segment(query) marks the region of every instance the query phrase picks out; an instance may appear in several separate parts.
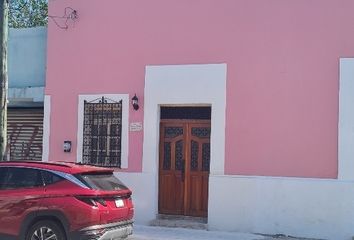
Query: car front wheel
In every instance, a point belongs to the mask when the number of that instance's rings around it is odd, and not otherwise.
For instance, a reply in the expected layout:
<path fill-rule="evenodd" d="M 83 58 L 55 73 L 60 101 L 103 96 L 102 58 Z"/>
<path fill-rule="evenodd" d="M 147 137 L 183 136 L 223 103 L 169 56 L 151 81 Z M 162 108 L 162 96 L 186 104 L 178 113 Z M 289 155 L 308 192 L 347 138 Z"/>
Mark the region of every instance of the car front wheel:
<path fill-rule="evenodd" d="M 66 240 L 65 234 L 61 227 L 59 225 L 52 221 L 48 221 L 42 220 L 32 225 L 26 235 L 26 240 L 48 240 L 46 239 L 55 240 Z"/>

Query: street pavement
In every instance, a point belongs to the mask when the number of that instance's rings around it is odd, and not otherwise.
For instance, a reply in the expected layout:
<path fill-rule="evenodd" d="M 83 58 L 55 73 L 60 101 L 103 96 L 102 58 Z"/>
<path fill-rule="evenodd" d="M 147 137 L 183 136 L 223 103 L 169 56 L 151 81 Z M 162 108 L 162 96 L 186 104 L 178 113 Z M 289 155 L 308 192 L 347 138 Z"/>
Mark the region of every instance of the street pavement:
<path fill-rule="evenodd" d="M 209 231 L 203 230 L 199 230 L 180 228 L 174 228 L 158 227 L 146 226 L 134 225 L 134 234 L 127 239 L 132 240 L 301 240 L 301 238 L 296 238 L 280 236 L 275 236 L 273 237 L 269 236 L 265 236 L 254 234 L 227 232 Z"/>

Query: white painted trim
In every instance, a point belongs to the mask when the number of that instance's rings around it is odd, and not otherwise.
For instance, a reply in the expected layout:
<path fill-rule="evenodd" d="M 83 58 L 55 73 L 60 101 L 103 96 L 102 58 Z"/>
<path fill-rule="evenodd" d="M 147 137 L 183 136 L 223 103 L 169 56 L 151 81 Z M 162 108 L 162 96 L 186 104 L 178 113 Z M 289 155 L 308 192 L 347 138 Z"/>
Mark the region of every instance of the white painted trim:
<path fill-rule="evenodd" d="M 144 123 L 145 126 L 144 131 L 143 156 L 143 172 L 158 172 L 158 157 L 160 110 L 160 105 L 210 105 L 212 109 L 211 120 L 211 159 L 210 174 L 224 174 L 225 156 L 225 123 L 226 101 L 226 78 L 227 64 L 198 64 L 196 65 L 176 65 L 146 66 L 145 86 Z"/>
<path fill-rule="evenodd" d="M 51 109 L 51 96 L 49 95 L 45 95 L 44 98 L 44 114 L 43 125 L 42 152 L 42 161 L 48 161 L 49 159 L 50 133 L 50 129 Z"/>
<path fill-rule="evenodd" d="M 83 124 L 84 104 L 84 100 L 88 101 L 92 101 L 99 98 L 103 96 L 113 100 L 118 101 L 123 100 L 122 119 L 122 134 L 121 145 L 122 143 L 121 150 L 121 168 L 128 168 L 128 144 L 129 113 L 129 94 L 96 94 L 94 95 L 79 95 L 78 101 L 78 122 L 77 145 L 77 161 L 80 162 L 82 158 L 83 131 Z"/>
<path fill-rule="evenodd" d="M 353 105 L 354 101 L 354 58 L 340 58 L 340 78 L 339 101 L 339 112 L 338 135 L 338 179 L 343 180 L 349 180 L 354 181 L 354 109 Z"/>

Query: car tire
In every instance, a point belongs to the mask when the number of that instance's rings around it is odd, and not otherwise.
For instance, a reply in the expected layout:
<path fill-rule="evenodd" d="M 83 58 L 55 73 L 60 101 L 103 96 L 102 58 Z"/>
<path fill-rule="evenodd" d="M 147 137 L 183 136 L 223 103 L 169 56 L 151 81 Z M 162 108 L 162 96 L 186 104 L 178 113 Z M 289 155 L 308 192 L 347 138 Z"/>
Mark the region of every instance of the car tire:
<path fill-rule="evenodd" d="M 27 232 L 25 240 L 42 240 L 46 239 L 57 240 L 66 240 L 66 238 L 65 233 L 61 226 L 54 222 L 49 220 L 41 220 L 32 225 Z"/>

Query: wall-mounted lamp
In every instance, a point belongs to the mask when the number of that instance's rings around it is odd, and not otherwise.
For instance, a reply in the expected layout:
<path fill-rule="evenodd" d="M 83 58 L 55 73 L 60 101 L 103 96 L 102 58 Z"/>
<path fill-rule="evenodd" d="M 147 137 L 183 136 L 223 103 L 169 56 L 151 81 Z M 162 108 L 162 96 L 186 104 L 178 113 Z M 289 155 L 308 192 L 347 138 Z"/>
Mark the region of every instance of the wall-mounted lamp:
<path fill-rule="evenodd" d="M 63 148 L 64 152 L 71 152 L 71 150 L 72 142 L 70 141 L 64 141 Z"/>
<path fill-rule="evenodd" d="M 136 110 L 137 111 L 139 109 L 138 98 L 136 95 L 136 93 L 131 100 L 132 100 L 132 105 L 135 111 Z"/>

